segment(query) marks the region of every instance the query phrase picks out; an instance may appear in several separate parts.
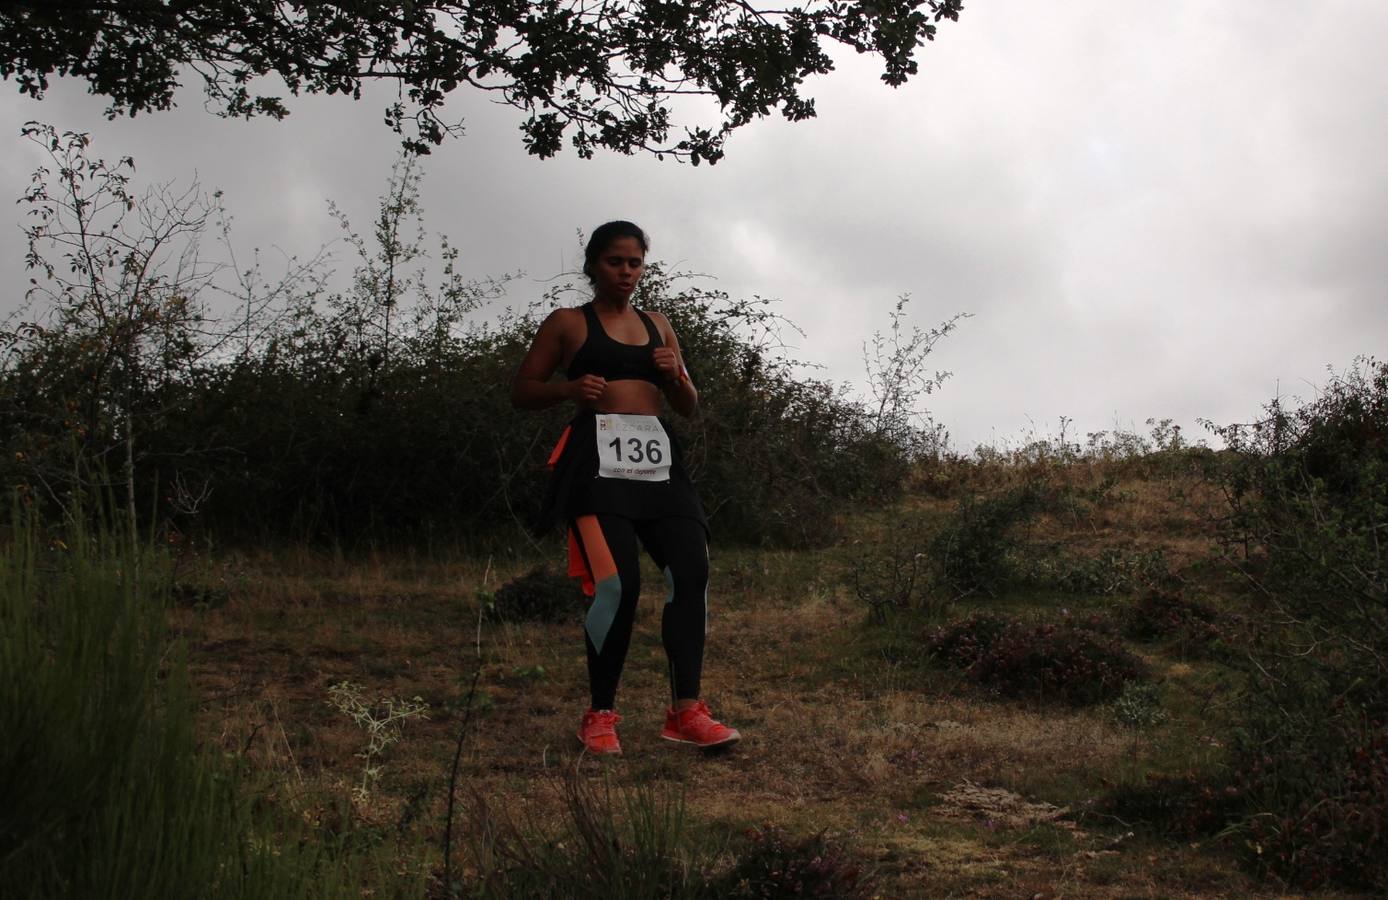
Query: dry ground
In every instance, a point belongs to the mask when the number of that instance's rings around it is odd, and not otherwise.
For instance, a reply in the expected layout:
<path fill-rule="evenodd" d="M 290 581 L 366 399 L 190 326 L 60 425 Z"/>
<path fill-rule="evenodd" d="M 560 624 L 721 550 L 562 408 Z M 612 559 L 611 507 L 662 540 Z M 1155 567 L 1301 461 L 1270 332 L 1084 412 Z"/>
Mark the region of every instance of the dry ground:
<path fill-rule="evenodd" d="M 594 774 L 602 765 L 616 784 L 651 783 L 681 791 L 697 821 L 730 831 L 769 821 L 800 834 L 826 829 L 849 843 L 878 871 L 883 897 L 1133 897 L 1278 896 L 1274 887 L 1252 880 L 1222 849 L 1168 841 L 1101 814 L 1096 802 L 1117 782 L 1168 756 L 1189 760 L 1219 748 L 1200 716 L 1218 702 L 1219 680 L 1209 666 L 1145 650 L 1177 715 L 1150 735 L 1124 731 L 1102 710 L 1079 711 L 991 700 L 919 660 L 920 621 L 900 616 L 887 628 L 871 626 L 841 575 L 851 544 L 810 555 L 715 548 L 706 690 L 717 715 L 740 728 L 745 739 L 728 752 L 702 754 L 658 740 L 667 693 L 658 630 L 661 579 L 651 570 L 619 700 L 624 757 L 607 763 L 578 757 L 574 728 L 587 702 L 578 604 L 570 623 L 514 624 L 479 618 L 476 596 L 528 567 L 519 561 L 382 558 L 345 562 L 307 553 L 203 559 L 196 575 L 216 589 L 201 603 L 179 609 L 178 624 L 189 639 L 207 736 L 249 758 L 306 817 L 331 828 L 334 805 L 361 778 L 363 733 L 326 703 L 328 686 L 346 679 L 362 684 L 370 697 L 420 697 L 430 705 L 430 719 L 406 723 L 401 741 L 385 753 L 381 781 L 352 814 L 431 848 L 417 866 L 436 867 L 448 771 L 472 673 L 482 666 L 463 763 L 464 782 L 495 804 L 541 816 L 555 807 L 554 774 L 567 766 Z M 1108 500 L 1044 519 L 1031 537 L 1087 552 L 1102 547 L 1162 548 L 1178 568 L 1209 555 L 1212 498 L 1194 478 L 1121 479 Z M 856 521 L 850 530 L 862 539 L 891 524 L 891 514 Z M 916 499 L 929 514 L 949 508 L 945 500 Z M 1078 472 L 1072 478 L 1097 482 L 1098 473 Z M 1091 607 L 1122 598 L 1089 598 Z"/>

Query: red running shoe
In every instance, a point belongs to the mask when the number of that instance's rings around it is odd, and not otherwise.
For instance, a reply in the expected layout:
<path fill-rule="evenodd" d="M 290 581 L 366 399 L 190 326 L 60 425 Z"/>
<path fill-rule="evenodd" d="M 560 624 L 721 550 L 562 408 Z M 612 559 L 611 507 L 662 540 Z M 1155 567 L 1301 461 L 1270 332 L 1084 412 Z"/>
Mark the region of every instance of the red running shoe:
<path fill-rule="evenodd" d="M 682 709 L 669 708 L 661 737 L 669 741 L 694 745 L 703 748 L 725 745 L 741 740 L 739 732 L 712 719 L 709 708 L 705 701 L 699 700 L 695 705 Z"/>
<path fill-rule="evenodd" d="M 620 755 L 621 749 L 615 729 L 616 724 L 621 721 L 621 717 L 613 710 L 594 710 L 590 709 L 585 712 L 577 735 L 588 752 L 599 755 Z"/>

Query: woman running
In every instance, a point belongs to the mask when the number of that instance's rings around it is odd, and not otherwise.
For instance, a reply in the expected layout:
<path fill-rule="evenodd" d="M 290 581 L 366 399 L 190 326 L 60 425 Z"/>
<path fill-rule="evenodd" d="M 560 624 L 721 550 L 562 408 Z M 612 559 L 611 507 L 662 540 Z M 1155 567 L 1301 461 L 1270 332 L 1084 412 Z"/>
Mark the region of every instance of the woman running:
<path fill-rule="evenodd" d="M 512 402 L 520 409 L 541 409 L 569 400 L 578 408 L 551 455 L 552 474 L 541 524 L 566 523 L 570 547 L 570 573 L 581 578 L 591 601 L 584 628 L 592 705 L 583 716 L 577 736 L 590 753 L 620 754 L 614 698 L 629 644 L 640 591 L 639 543 L 663 571 L 669 590 L 662 615 L 662 639 L 668 658 L 672 701 L 661 736 L 670 741 L 708 747 L 737 742 L 740 733 L 714 720 L 699 693 L 707 618 L 707 525 L 702 505 L 682 464 L 679 447 L 659 417 L 662 394 L 676 412 L 688 417 L 698 409 L 698 394 L 685 369 L 676 336 L 664 315 L 636 310 L 629 301 L 643 272 L 648 243 L 645 233 L 633 223 L 614 220 L 597 228 L 586 246 L 584 272 L 593 286 L 593 300 L 576 309 L 557 309 L 541 324 L 512 384 Z M 567 381 L 549 382 L 562 365 Z"/>

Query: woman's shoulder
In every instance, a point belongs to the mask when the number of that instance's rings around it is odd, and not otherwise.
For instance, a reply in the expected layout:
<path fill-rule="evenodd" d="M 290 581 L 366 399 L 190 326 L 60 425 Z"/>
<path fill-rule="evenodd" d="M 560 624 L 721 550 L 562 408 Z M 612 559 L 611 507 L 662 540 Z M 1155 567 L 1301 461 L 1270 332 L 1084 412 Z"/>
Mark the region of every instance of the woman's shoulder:
<path fill-rule="evenodd" d="M 558 307 L 551 311 L 547 318 L 556 320 L 573 319 L 582 319 L 584 308 L 591 304 L 584 304 L 576 307 Z"/>
<path fill-rule="evenodd" d="M 553 329 L 567 330 L 583 322 L 584 317 L 582 307 L 560 307 L 551 311 L 544 320 L 541 327 Z"/>
<path fill-rule="evenodd" d="M 586 338 L 587 330 L 581 311 L 576 308 L 557 308 L 550 312 L 541 323 L 536 333 L 535 340 L 537 344 L 555 349 L 558 352 L 568 354 L 566 348 L 574 347 Z"/>
<path fill-rule="evenodd" d="M 673 327 L 664 313 L 652 310 L 642 310 L 643 314 L 649 317 L 663 336 L 667 339 L 674 334 Z"/>

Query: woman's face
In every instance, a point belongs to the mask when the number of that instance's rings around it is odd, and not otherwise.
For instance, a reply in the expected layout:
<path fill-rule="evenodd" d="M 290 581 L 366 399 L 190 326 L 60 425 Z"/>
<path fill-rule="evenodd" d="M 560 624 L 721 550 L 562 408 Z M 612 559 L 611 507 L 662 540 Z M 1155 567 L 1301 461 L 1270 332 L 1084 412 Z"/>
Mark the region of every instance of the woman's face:
<path fill-rule="evenodd" d="M 599 256 L 592 267 L 596 298 L 623 301 L 629 300 L 643 272 L 645 252 L 636 237 L 620 237 L 613 240 Z"/>

